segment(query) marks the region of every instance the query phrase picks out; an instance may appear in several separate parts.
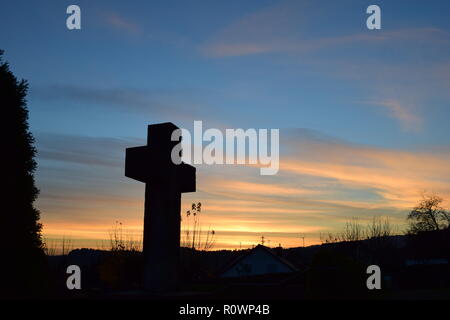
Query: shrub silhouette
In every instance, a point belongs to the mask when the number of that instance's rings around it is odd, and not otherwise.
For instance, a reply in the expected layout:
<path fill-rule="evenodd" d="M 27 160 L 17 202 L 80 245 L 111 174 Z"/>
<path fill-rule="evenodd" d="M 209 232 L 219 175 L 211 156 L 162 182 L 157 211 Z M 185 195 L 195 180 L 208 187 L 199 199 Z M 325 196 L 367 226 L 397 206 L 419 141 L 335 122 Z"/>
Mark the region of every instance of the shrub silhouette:
<path fill-rule="evenodd" d="M 306 293 L 308 298 L 334 298 L 364 298 L 367 291 L 365 284 L 366 279 L 363 265 L 349 257 L 339 253 L 334 250 L 326 249 L 321 249 L 315 256 L 312 262 L 311 269 L 306 272 Z"/>
<path fill-rule="evenodd" d="M 0 288 L 0 295 L 8 297 L 21 296 L 28 296 L 41 291 L 46 281 L 44 276 L 46 260 L 41 237 L 41 225 L 39 221 L 40 212 L 32 205 L 37 198 L 38 190 L 35 186 L 34 175 L 36 164 L 34 159 L 36 151 L 33 145 L 34 141 L 33 136 L 29 131 L 28 120 L 28 111 L 26 105 L 26 97 L 28 85 L 25 80 L 19 81 L 9 69 L 9 64 L 2 60 L 3 51 L 0 50 L 0 102 L 2 114 L 3 149 L 2 154 L 3 169 L 2 176 L 6 178 L 4 199 L 1 212 L 1 239 L 0 243 L 2 256 L 2 284 Z"/>

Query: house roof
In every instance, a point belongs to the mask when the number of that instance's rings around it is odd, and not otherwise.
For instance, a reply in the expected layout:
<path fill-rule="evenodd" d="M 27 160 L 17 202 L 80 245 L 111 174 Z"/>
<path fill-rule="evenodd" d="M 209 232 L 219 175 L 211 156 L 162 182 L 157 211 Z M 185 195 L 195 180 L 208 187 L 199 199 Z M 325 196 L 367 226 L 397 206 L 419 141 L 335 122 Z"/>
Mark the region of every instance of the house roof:
<path fill-rule="evenodd" d="M 222 274 L 232 268 L 242 260 L 246 257 L 253 254 L 256 250 L 263 250 L 274 258 L 280 262 L 285 265 L 294 272 L 299 270 L 294 266 L 294 265 L 285 259 L 276 254 L 273 250 L 265 246 L 258 244 L 257 246 L 239 256 L 226 265 L 218 274 Z"/>

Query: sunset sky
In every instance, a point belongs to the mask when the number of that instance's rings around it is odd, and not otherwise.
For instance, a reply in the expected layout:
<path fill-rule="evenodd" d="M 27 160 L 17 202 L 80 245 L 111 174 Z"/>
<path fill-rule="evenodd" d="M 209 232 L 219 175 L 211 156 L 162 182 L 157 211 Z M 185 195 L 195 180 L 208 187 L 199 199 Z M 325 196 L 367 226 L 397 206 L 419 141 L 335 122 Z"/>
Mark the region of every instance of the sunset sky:
<path fill-rule="evenodd" d="M 339 231 L 347 221 L 355 217 L 364 225 L 375 216 L 388 216 L 401 232 L 405 226 L 407 213 L 420 198 L 421 191 L 433 192 L 450 199 L 450 1 L 389 1 L 241 1 L 18 1 L 3 1 L 0 7 L 0 46 L 17 77 L 29 80 L 30 128 L 36 139 L 38 168 L 36 178 L 40 193 L 36 206 L 41 212 L 44 237 L 51 240 L 70 238 L 74 247 L 100 247 L 105 244 L 116 221 L 122 222 L 124 229 L 140 238 L 143 222 L 144 184 L 124 177 L 125 148 L 146 144 L 147 124 L 170 121 L 181 127 L 192 129 L 194 120 L 202 120 L 204 128 L 280 128 L 280 170 L 276 176 L 260 176 L 258 168 L 239 165 L 197 166 L 197 193 L 183 194 L 183 213 L 193 201 L 204 204 L 200 219 L 205 230 L 210 226 L 216 231 L 216 249 L 247 247 L 257 244 L 262 234 L 271 245 L 301 246 L 303 236 L 307 245 L 320 243 L 319 234 Z M 382 30 L 366 29 L 366 7 L 375 3 L 381 7 Z M 72 3 L 81 7 L 82 29 L 69 31 L 66 27 L 66 9 Z"/>

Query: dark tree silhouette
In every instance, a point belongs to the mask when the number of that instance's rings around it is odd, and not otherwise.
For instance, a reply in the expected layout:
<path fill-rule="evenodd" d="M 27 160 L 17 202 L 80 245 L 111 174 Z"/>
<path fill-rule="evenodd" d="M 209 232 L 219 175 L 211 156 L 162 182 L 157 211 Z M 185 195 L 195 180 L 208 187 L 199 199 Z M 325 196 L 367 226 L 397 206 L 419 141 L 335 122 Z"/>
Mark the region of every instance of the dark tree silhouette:
<path fill-rule="evenodd" d="M 45 258 L 41 236 L 41 225 L 38 221 L 40 214 L 33 204 L 37 197 L 39 190 L 35 187 L 34 174 L 36 163 L 34 159 L 36 151 L 33 145 L 34 141 L 33 136 L 29 131 L 28 120 L 28 111 L 26 105 L 26 97 L 28 85 L 25 80 L 18 80 L 10 70 L 8 63 L 3 61 L 3 51 L 0 51 L 0 101 L 2 116 L 2 125 L 3 139 L 2 158 L 3 168 L 2 177 L 6 177 L 4 181 L 5 190 L 0 213 L 1 235 L 1 268 L 3 269 L 0 290 L 0 294 L 7 297 L 18 296 L 27 296 L 40 291 L 44 282 Z"/>
<path fill-rule="evenodd" d="M 447 228 L 449 227 L 450 218 L 450 214 L 441 206 L 443 199 L 437 195 L 426 195 L 424 194 L 422 199 L 416 207 L 409 213 L 408 218 L 410 222 L 410 226 L 409 233 L 416 234 L 420 232 L 429 231 L 435 231 Z"/>

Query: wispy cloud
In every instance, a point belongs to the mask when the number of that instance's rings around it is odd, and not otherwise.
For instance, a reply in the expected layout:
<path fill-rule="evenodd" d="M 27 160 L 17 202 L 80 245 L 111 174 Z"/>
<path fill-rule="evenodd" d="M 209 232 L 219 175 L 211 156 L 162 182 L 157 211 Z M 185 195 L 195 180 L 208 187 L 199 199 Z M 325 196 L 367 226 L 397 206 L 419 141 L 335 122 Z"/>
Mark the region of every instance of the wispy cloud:
<path fill-rule="evenodd" d="M 54 85 L 50 86 L 33 88 L 32 97 L 46 101 L 52 101 L 73 102 L 79 104 L 80 108 L 87 104 L 89 108 L 96 107 L 109 109 L 114 108 L 120 111 L 129 112 L 148 113 L 160 115 L 170 115 L 171 117 L 186 118 L 192 119 L 202 108 L 203 103 L 196 93 L 194 89 L 155 89 L 151 88 L 147 89 L 119 88 L 108 88 L 92 87 L 69 85 Z"/>
<path fill-rule="evenodd" d="M 317 26 L 317 22 L 311 17 L 323 15 L 336 9 L 333 4 L 327 4 L 323 6 L 312 6 L 310 2 L 286 1 L 259 10 L 240 18 L 226 26 L 199 48 L 204 55 L 215 58 L 220 58 L 238 56 L 280 52 L 293 54 L 312 53 L 318 50 L 326 50 L 358 44 L 371 45 L 386 45 L 397 44 L 418 46 L 419 45 L 437 46 L 450 45 L 450 32 L 441 29 L 432 27 L 409 27 L 393 30 L 383 30 L 379 32 L 359 32 L 336 34 L 335 28 L 325 29 L 327 32 L 317 35 L 312 32 Z"/>
<path fill-rule="evenodd" d="M 281 172 L 285 171 L 300 175 L 307 175 L 326 178 L 339 182 L 338 189 L 343 186 L 360 188 L 370 190 L 381 197 L 380 204 L 389 207 L 407 208 L 413 205 L 418 198 L 421 192 L 425 190 L 438 192 L 446 198 L 450 198 L 450 165 L 448 148 L 442 148 L 441 152 L 434 152 L 430 150 L 422 150 L 412 151 L 387 149 L 344 143 L 329 143 L 321 141 L 311 141 L 307 144 L 299 144 L 298 149 L 302 151 L 295 157 L 284 158 L 281 164 Z"/>
<path fill-rule="evenodd" d="M 104 21 L 109 25 L 120 31 L 123 31 L 130 34 L 136 35 L 141 33 L 142 31 L 139 25 L 132 20 L 127 18 L 123 16 L 113 12 L 109 12 L 104 15 Z"/>
<path fill-rule="evenodd" d="M 143 142 L 136 139 L 126 139 L 99 137 L 93 137 L 77 135 L 44 133 L 38 133 L 36 138 L 37 142 L 38 156 L 39 159 L 87 165 L 94 165 L 117 167 L 123 167 L 124 152 L 125 148 Z"/>
<path fill-rule="evenodd" d="M 450 45 L 449 33 L 443 30 L 432 28 L 409 28 L 390 31 L 379 34 L 360 33 L 329 37 L 307 38 L 301 36 L 277 38 L 248 35 L 248 39 L 244 39 L 245 29 L 239 31 L 240 35 L 235 37 L 228 31 L 216 37 L 209 43 L 203 45 L 200 49 L 206 56 L 218 58 L 277 52 L 292 53 L 313 53 L 314 51 L 340 47 L 361 43 L 370 45 L 383 43 L 388 44 L 402 42 L 416 45 L 419 43 L 439 45 Z M 292 32 L 286 31 L 286 34 L 292 34 Z M 234 27 L 232 29 L 240 29 Z M 260 40 L 256 39 L 264 38 Z"/>
<path fill-rule="evenodd" d="M 400 124 L 403 130 L 413 132 L 418 132 L 422 131 L 423 127 L 423 119 L 416 114 L 413 113 L 411 106 L 407 106 L 397 100 L 382 100 L 384 101 L 371 102 L 371 104 L 380 106 L 385 108 L 389 111 L 389 116 L 397 120 Z"/>

